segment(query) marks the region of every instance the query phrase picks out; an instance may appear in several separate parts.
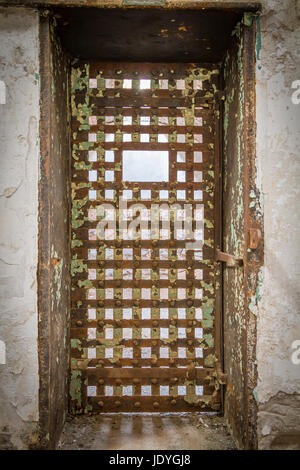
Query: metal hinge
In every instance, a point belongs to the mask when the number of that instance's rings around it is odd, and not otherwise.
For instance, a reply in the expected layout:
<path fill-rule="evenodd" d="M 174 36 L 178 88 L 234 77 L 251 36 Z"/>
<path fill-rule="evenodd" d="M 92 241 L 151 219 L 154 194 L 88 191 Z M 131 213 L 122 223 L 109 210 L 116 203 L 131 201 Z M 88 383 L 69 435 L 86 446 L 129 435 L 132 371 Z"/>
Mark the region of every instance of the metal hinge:
<path fill-rule="evenodd" d="M 227 267 L 239 267 L 243 266 L 243 259 L 237 258 L 234 256 L 227 253 L 222 252 L 221 250 L 217 249 L 216 252 L 216 261 L 218 261 L 226 263 Z"/>

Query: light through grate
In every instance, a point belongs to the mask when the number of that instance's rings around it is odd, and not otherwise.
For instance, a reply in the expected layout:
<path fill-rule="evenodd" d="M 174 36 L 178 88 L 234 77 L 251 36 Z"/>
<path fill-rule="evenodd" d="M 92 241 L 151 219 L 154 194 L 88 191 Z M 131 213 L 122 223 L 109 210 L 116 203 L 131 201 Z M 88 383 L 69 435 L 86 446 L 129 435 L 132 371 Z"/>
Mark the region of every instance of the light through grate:
<path fill-rule="evenodd" d="M 205 69 L 194 65 L 154 64 L 112 64 L 90 63 L 73 69 L 72 123 L 73 135 L 72 200 L 72 274 L 71 406 L 72 412 L 95 411 L 169 411 L 218 410 L 220 406 L 219 386 L 215 379 L 216 353 L 215 331 L 216 325 L 216 291 L 219 287 L 219 270 L 214 260 L 216 217 L 215 207 L 216 189 L 215 163 L 217 156 L 218 103 L 215 94 L 218 88 L 218 71 L 216 67 Z M 190 219 L 194 240 L 202 243 L 192 250 L 187 245 L 187 227 Z M 104 220 L 106 225 L 100 238 L 99 223 Z M 131 232 L 127 227 L 138 218 L 139 222 Z M 158 209 L 158 216 L 152 225 L 153 216 Z"/>

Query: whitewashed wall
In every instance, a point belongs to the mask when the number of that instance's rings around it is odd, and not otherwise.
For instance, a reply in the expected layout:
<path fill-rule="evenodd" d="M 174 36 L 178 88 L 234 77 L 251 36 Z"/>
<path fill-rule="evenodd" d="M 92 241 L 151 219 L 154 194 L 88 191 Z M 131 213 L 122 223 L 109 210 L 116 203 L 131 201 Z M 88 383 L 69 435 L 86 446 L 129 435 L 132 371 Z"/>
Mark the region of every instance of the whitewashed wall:
<path fill-rule="evenodd" d="M 38 410 L 37 293 L 36 275 L 38 248 L 38 179 L 39 157 L 39 67 L 38 14 L 32 10 L 0 8 L 0 79 L 6 84 L 6 104 L 0 104 L 0 339 L 6 346 L 6 364 L 0 364 L 0 446 L 24 448 L 34 436 L 29 436 L 37 430 Z"/>
<path fill-rule="evenodd" d="M 259 448 L 282 447 L 296 447 L 300 450 L 300 366 L 292 362 L 292 345 L 295 340 L 300 340 L 300 104 L 293 104 L 292 96 L 295 91 L 292 87 L 293 82 L 300 79 L 300 0 L 265 0 L 261 20 L 261 41 L 260 60 L 257 69 L 257 150 L 258 184 L 262 187 L 265 224 L 265 266 L 262 271 L 263 284 L 260 292 L 261 300 L 258 312 L 258 333 L 257 354 L 259 381 L 257 391 L 259 406 Z"/>

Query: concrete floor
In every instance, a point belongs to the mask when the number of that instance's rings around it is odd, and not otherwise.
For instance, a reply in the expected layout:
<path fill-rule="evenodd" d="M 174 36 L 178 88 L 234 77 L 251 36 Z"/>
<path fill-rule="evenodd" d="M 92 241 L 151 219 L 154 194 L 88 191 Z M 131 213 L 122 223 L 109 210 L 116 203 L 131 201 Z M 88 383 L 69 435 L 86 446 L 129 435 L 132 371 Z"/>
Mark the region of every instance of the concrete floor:
<path fill-rule="evenodd" d="M 57 448 L 63 450 L 142 450 L 232 450 L 236 447 L 227 429 L 223 418 L 215 415 L 202 415 L 195 413 L 183 413 L 171 414 L 163 413 L 161 414 L 108 414 L 85 416 L 69 417 L 66 424 Z"/>

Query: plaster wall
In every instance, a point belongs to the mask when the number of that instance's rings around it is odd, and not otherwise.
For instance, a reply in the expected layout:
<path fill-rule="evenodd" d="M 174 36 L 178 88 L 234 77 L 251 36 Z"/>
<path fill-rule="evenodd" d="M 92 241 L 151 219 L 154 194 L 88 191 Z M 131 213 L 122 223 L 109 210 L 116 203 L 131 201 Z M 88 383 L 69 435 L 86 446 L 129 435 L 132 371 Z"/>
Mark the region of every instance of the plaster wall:
<path fill-rule="evenodd" d="M 258 407 L 258 448 L 300 448 L 300 365 L 293 364 L 291 357 L 293 352 L 292 345 L 295 340 L 300 340 L 300 143 L 300 104 L 293 104 L 292 95 L 296 90 L 292 89 L 292 83 L 296 80 L 300 80 L 300 1 L 267 0 L 263 2 L 263 9 L 261 19 L 261 35 L 258 35 L 257 54 L 257 183 L 261 190 L 265 224 L 265 262 L 261 274 L 262 285 L 258 286 L 257 331 L 257 355 L 258 377 L 257 395 Z"/>
<path fill-rule="evenodd" d="M 38 15 L 34 10 L 12 9 L 0 8 L 0 79 L 6 84 L 6 103 L 0 105 L 0 287 L 0 339 L 5 344 L 6 356 L 0 365 L 0 448 L 26 448 L 35 438 L 38 419 L 38 356 L 37 287 L 36 276 L 38 249 L 38 181 L 39 159 L 39 66 Z"/>

